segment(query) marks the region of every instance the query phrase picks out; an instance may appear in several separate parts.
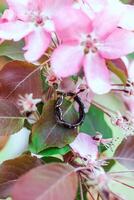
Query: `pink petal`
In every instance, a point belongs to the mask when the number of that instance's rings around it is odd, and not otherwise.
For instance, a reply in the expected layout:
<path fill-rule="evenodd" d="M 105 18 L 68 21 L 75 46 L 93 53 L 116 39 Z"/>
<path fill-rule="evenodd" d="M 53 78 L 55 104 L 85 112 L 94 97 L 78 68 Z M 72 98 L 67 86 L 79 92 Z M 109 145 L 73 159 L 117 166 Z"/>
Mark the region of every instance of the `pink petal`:
<path fill-rule="evenodd" d="M 91 53 L 87 55 L 84 62 L 84 69 L 86 78 L 89 86 L 93 92 L 98 94 L 102 94 L 106 93 L 110 91 L 110 75 L 105 63 L 104 59 L 103 59 L 96 53 Z"/>
<path fill-rule="evenodd" d="M 65 77 L 78 73 L 81 67 L 82 62 L 83 58 L 83 50 L 78 46 L 64 45 L 62 45 L 58 47 L 54 52 L 51 59 L 51 65 L 54 72 L 58 77 Z"/>
<path fill-rule="evenodd" d="M 101 12 L 103 8 L 107 5 L 108 1 L 106 0 L 85 0 L 85 1 L 91 8 L 94 12 Z"/>
<path fill-rule="evenodd" d="M 27 19 L 27 14 L 28 8 L 29 0 L 21 0 L 23 1 L 19 0 L 6 0 L 10 9 L 12 9 L 14 11 L 18 18 L 23 20 Z"/>
<path fill-rule="evenodd" d="M 29 62 L 33 62 L 38 60 L 44 53 L 48 47 L 51 40 L 50 35 L 47 33 L 41 28 L 37 28 L 36 30 L 27 36 L 25 40 L 26 40 L 26 45 L 23 49 L 27 52 L 24 55 L 27 61 L 28 60 Z"/>
<path fill-rule="evenodd" d="M 96 143 L 92 138 L 92 137 L 84 133 L 79 133 L 75 140 L 70 145 L 74 152 L 79 154 L 82 157 L 87 158 L 91 158 L 92 160 L 96 160 L 96 159 L 98 155 L 98 148 Z"/>
<path fill-rule="evenodd" d="M 55 13 L 59 12 L 59 10 L 66 7 L 66 6 L 70 6 L 73 2 L 73 0 L 44 0 L 45 8 L 46 15 L 52 16 L 56 14 Z"/>
<path fill-rule="evenodd" d="M 129 79 L 134 82 L 134 61 L 132 61 L 129 66 L 128 71 Z"/>
<path fill-rule="evenodd" d="M 87 15 L 79 10 L 68 8 L 65 9 L 67 10 L 61 10 L 58 14 L 54 19 L 54 21 L 56 25 L 56 31 L 59 37 L 62 41 L 74 40 L 78 40 L 81 36 L 82 33 L 86 33 L 86 34 L 90 32 L 91 26 L 91 22 Z"/>
<path fill-rule="evenodd" d="M 74 92 L 75 88 L 75 82 L 69 77 L 62 79 L 62 80 L 60 84 L 60 90 L 64 92 L 65 93 L 70 92 Z"/>
<path fill-rule="evenodd" d="M 134 6 L 128 5 L 123 5 L 124 8 L 123 13 L 121 19 L 119 23 L 119 26 L 123 28 L 128 30 L 132 30 L 133 32 L 134 28 L 134 20 L 131 19 L 134 19 Z"/>
<path fill-rule="evenodd" d="M 111 7 L 106 7 L 106 9 L 105 9 L 101 12 L 97 14 L 96 15 L 96 16 L 93 22 L 93 30 L 98 37 L 98 38 L 103 39 L 105 39 L 118 25 L 121 17 L 121 13 L 117 14 L 115 16 L 115 11 L 114 13 L 112 9 L 109 8 Z"/>
<path fill-rule="evenodd" d="M 118 28 L 113 32 L 104 40 L 105 41 L 101 43 L 99 47 L 98 47 L 101 54 L 104 58 L 113 59 L 115 59 L 128 54 L 133 52 L 134 50 L 134 33 L 130 31 L 125 30 Z"/>
<path fill-rule="evenodd" d="M 18 21 L 9 22 L 1 23 L 0 26 L 0 38 L 7 40 L 11 40 L 13 39 L 14 41 L 18 41 L 23 38 L 31 32 L 33 28 L 33 27 L 29 25 L 31 24 L 25 23 L 23 22 L 18 20 Z"/>
<path fill-rule="evenodd" d="M 11 9 L 6 9 L 3 14 L 2 17 L 2 19 L 6 19 L 8 21 L 12 21 L 16 19 L 16 16 L 13 10 Z"/>

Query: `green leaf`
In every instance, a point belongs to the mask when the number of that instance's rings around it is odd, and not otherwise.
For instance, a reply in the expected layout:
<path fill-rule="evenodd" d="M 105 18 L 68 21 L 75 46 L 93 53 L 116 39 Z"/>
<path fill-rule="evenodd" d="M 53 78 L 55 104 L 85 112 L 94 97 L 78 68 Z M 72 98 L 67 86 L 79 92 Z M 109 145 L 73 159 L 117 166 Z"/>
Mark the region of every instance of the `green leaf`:
<path fill-rule="evenodd" d="M 64 162 L 62 160 L 56 157 L 42 157 L 41 159 L 46 163 L 59 163 Z"/>
<path fill-rule="evenodd" d="M 13 60 L 17 60 L 24 61 L 25 59 L 24 60 L 24 55 L 23 55 L 24 53 L 22 49 L 24 45 L 24 43 L 22 41 L 18 42 L 8 41 L 3 42 L 0 46 L 0 56 L 6 56 L 12 59 Z"/>
<path fill-rule="evenodd" d="M 55 109 L 54 111 L 55 103 L 56 103 L 54 100 L 50 100 L 44 107 L 44 109 L 41 117 L 39 121 L 33 126 L 32 131 L 30 147 L 31 148 L 33 152 L 37 153 L 51 147 L 56 147 L 61 148 L 70 143 L 74 140 L 77 135 L 78 132 L 77 129 L 69 129 L 64 127 L 57 124 L 55 118 Z M 69 102 L 65 101 L 63 105 L 62 106 L 63 111 L 64 119 L 70 122 L 75 122 L 77 118 L 77 114 L 75 110 Z"/>
<path fill-rule="evenodd" d="M 126 83 L 128 77 L 127 76 L 125 67 L 123 70 L 123 65 L 121 68 L 119 62 L 117 63 L 119 64 L 115 64 L 118 62 L 114 63 L 114 60 L 113 62 L 111 61 L 107 61 L 107 65 L 109 70 L 113 72 L 116 76 L 118 76 L 120 80 L 124 83 Z"/>
<path fill-rule="evenodd" d="M 126 4 L 129 3 L 129 0 L 121 0 L 122 2 Z"/>
<path fill-rule="evenodd" d="M 67 144 L 65 147 L 61 148 L 56 148 L 58 147 L 53 148 L 49 148 L 44 150 L 45 151 L 43 151 L 38 154 L 45 156 L 46 157 L 54 155 L 59 155 L 57 154 L 64 155 L 70 151 L 70 148 Z"/>
<path fill-rule="evenodd" d="M 1 0 L 0 3 L 0 13 L 2 16 L 2 12 L 7 8 L 6 2 L 5 4 L 5 0 Z"/>
<path fill-rule="evenodd" d="M 127 57 L 129 58 L 127 59 L 134 60 L 134 53 L 129 54 Z"/>
<path fill-rule="evenodd" d="M 111 138 L 112 136 L 112 131 L 110 127 L 108 125 L 104 118 L 104 113 L 99 109 L 92 105 L 89 110 L 89 111 L 86 115 L 84 122 L 81 127 L 80 130 L 82 132 L 84 132 L 90 135 L 94 135 L 97 133 L 95 132 L 100 132 L 103 136 L 105 138 Z"/>

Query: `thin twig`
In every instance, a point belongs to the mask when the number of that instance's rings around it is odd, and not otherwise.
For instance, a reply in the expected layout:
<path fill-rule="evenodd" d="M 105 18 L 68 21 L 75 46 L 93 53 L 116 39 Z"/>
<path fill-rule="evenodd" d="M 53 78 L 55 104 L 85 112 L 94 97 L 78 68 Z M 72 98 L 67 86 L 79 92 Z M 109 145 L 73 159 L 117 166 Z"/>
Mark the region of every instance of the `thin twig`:
<path fill-rule="evenodd" d="M 79 175 L 79 179 L 80 191 L 81 200 L 84 200 L 83 192 L 82 181 L 81 175 Z"/>
<path fill-rule="evenodd" d="M 134 186 L 131 186 L 125 183 L 118 180 L 114 178 L 113 177 L 113 181 L 114 181 L 123 185 L 132 189 L 134 189 Z"/>

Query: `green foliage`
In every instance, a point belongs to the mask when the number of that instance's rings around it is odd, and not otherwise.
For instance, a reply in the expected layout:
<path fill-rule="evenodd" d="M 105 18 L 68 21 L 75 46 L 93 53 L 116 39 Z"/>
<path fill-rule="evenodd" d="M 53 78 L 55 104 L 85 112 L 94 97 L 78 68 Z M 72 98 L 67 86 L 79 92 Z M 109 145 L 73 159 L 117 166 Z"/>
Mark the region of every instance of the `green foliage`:
<path fill-rule="evenodd" d="M 39 154 L 46 157 L 54 155 L 59 155 L 57 154 L 63 155 L 67 154 L 70 150 L 70 148 L 67 144 L 66 146 L 62 148 L 58 148 L 54 147 L 56 148 L 51 148 L 45 149 L 45 150 L 40 152 Z"/>
<path fill-rule="evenodd" d="M 81 132 L 84 132 L 90 135 L 94 135 L 97 133 L 95 132 L 100 132 L 103 136 L 105 138 L 111 138 L 112 136 L 112 131 L 110 127 L 108 125 L 104 118 L 104 113 L 99 109 L 92 105 L 89 110 L 89 111 L 86 115 L 86 117 L 83 124 L 82 125 L 80 129 Z"/>
<path fill-rule="evenodd" d="M 14 60 L 18 60 L 22 61 L 26 60 L 24 58 L 24 53 L 22 49 L 24 45 L 23 41 L 18 42 L 6 41 L 4 42 L 0 45 L 0 56 L 5 56 L 10 58 Z"/>

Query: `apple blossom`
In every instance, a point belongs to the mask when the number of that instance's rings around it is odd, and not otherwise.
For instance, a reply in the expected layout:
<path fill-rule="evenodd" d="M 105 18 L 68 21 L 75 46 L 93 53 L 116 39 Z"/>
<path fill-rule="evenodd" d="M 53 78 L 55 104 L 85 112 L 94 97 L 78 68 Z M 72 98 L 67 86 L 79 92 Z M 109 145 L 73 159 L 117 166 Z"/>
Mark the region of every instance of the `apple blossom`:
<path fill-rule="evenodd" d="M 20 95 L 18 101 L 18 106 L 22 107 L 22 112 L 29 112 L 36 111 L 37 110 L 36 103 L 37 105 L 40 101 L 41 103 L 41 99 L 33 99 L 33 94 L 32 93 L 30 94 L 25 94 L 25 96 L 24 97 Z"/>
<path fill-rule="evenodd" d="M 134 22 L 132 20 L 134 17 L 134 6 L 132 5 L 127 5 L 123 3 L 119 0 L 114 0 L 114 4 L 113 1 L 113 0 L 79 0 L 80 8 L 85 12 L 88 14 L 88 12 L 91 18 L 92 16 L 92 20 L 96 15 L 96 14 L 100 12 L 108 9 L 113 12 L 114 16 L 121 16 L 120 20 L 119 21 L 118 26 L 128 30 L 134 30 Z"/>
<path fill-rule="evenodd" d="M 72 3 L 72 0 L 55 0 L 54 2 L 51 0 L 43 0 L 45 1 L 39 0 L 23 0 L 25 1 L 17 0 L 7 0 L 8 5 L 10 10 L 15 13 L 16 18 L 12 21 L 7 22 L 0 24 L 0 38 L 7 40 L 9 40 L 13 39 L 14 41 L 18 41 L 23 38 L 25 39 L 25 43 L 26 43 L 25 47 L 23 49 L 26 51 L 24 55 L 25 55 L 26 60 L 31 61 L 35 61 L 39 59 L 43 54 L 48 47 L 51 41 L 51 33 L 55 31 L 55 27 L 54 18 L 58 11 L 64 8 L 65 8 Z M 36 49 L 35 47 L 38 43 L 38 47 Z"/>
<path fill-rule="evenodd" d="M 70 145 L 74 152 L 80 155 L 81 157 L 94 161 L 97 159 L 98 155 L 98 147 L 96 143 L 92 138 L 92 137 L 84 133 L 79 133 L 75 140 L 70 144 Z"/>
<path fill-rule="evenodd" d="M 10 9 L 6 9 L 8 10 L 5 10 L 1 18 L 0 19 L 0 24 L 5 23 L 9 21 L 14 21 L 15 17 L 15 16 L 14 12 Z M 4 40 L 5 39 L 0 39 L 0 45 Z"/>
<path fill-rule="evenodd" d="M 59 24 L 57 32 L 61 39 L 62 43 L 54 52 L 51 58 L 51 62 L 52 68 L 55 73 L 58 77 L 65 77 L 70 76 L 79 72 L 82 66 L 83 66 L 85 74 L 88 84 L 92 91 L 98 94 L 103 94 L 109 92 L 111 88 L 110 81 L 110 74 L 107 68 L 105 61 L 108 59 L 116 59 L 129 53 L 134 51 L 134 33 L 117 27 L 119 21 L 119 17 L 114 17 L 112 13 L 108 13 L 109 11 L 98 13 L 95 18 L 92 22 L 86 14 L 83 20 L 75 20 L 74 12 L 72 12 L 72 17 L 70 12 L 70 17 L 73 18 L 73 23 L 71 20 L 66 23 L 64 23 L 67 17 L 68 13 L 62 13 L 62 16 L 56 19 L 56 23 Z"/>
<path fill-rule="evenodd" d="M 75 140 L 70 144 L 71 147 L 73 151 L 77 154 L 82 158 L 83 158 L 88 161 L 87 162 L 91 164 L 92 163 L 94 163 L 95 165 L 97 158 L 98 160 L 99 154 L 98 147 L 100 144 L 104 144 L 104 146 L 107 144 L 111 143 L 112 139 L 103 139 L 101 134 L 99 133 L 98 133 L 94 136 L 93 137 L 87 134 L 83 133 L 79 133 Z"/>

